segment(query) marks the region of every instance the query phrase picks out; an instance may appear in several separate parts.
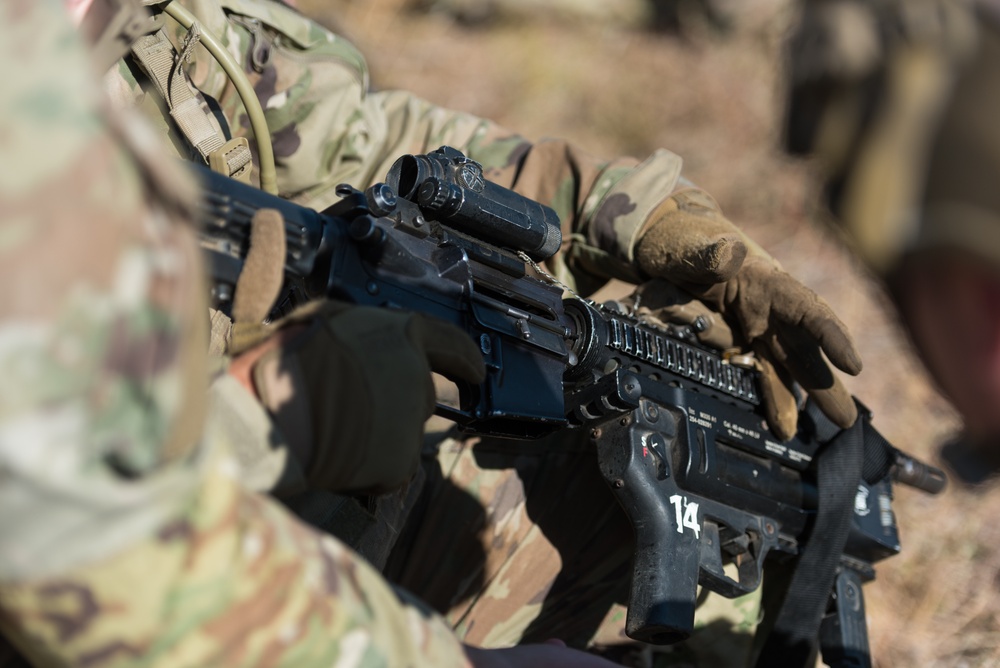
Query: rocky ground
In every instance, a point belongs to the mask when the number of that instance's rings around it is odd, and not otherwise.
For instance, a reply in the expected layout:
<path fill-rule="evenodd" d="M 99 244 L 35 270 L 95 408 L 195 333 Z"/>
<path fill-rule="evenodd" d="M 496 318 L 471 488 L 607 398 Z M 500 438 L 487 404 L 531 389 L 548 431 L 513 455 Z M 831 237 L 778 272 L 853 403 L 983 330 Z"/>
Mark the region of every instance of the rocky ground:
<path fill-rule="evenodd" d="M 642 156 L 661 146 L 684 156 L 687 176 L 714 194 L 726 212 L 798 277 L 828 300 L 853 331 L 867 366 L 859 377 L 846 379 L 848 386 L 876 413 L 876 425 L 897 447 L 936 463 L 939 443 L 957 430 L 957 419 L 948 404 L 935 392 L 899 328 L 880 286 L 859 266 L 824 218 L 809 164 L 782 156 L 776 142 L 781 107 L 779 53 L 791 14 L 787 0 L 715 3 L 721 10 L 714 20 L 681 12 L 681 32 L 651 32 L 643 26 L 645 7 L 639 0 L 508 2 L 513 9 L 499 9 L 500 1 L 426 2 L 418 9 L 412 0 L 299 0 L 301 9 L 350 37 L 369 58 L 375 87 L 405 87 L 439 104 L 492 118 L 533 138 L 551 135 L 569 137 L 596 154 Z M 1000 485 L 975 488 L 952 484 L 945 494 L 934 498 L 910 489 L 898 489 L 896 507 L 904 553 L 879 565 L 878 580 L 866 586 L 871 642 L 877 666 L 1000 666 L 1000 603 L 996 594 L 1000 547 Z"/>

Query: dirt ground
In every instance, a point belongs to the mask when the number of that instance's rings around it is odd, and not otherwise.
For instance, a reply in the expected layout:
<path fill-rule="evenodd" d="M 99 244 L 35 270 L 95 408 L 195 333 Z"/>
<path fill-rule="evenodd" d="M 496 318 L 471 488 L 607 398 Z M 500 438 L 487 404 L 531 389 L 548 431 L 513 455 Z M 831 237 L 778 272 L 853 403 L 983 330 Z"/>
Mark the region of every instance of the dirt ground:
<path fill-rule="evenodd" d="M 882 290 L 857 263 L 824 218 L 809 165 L 782 155 L 776 145 L 780 115 L 780 47 L 792 13 L 787 0 L 722 3 L 731 26 L 720 31 L 697 19 L 686 21 L 683 33 L 653 33 L 635 24 L 637 1 L 597 3 L 598 12 L 568 11 L 569 2 L 512 3 L 537 9 L 532 17 L 521 11 L 470 27 L 444 11 L 410 11 L 405 0 L 299 0 L 299 8 L 349 37 L 369 57 L 374 87 L 403 87 L 441 105 L 489 117 L 532 138 L 556 135 L 570 138 L 597 155 L 644 155 L 662 146 L 684 156 L 686 175 L 715 195 L 730 218 L 742 226 L 790 271 L 828 300 L 853 331 L 866 364 L 860 377 L 845 379 L 851 390 L 875 412 L 875 424 L 892 443 L 916 456 L 939 464 L 937 447 L 959 427 L 954 411 L 934 390 L 898 326 Z M 879 565 L 877 580 L 866 587 L 871 643 L 876 666 L 1000 666 L 1000 603 L 997 596 L 1000 547 L 1000 485 L 972 488 L 952 483 L 945 494 L 933 498 L 908 488 L 897 489 L 896 503 L 903 553 Z M 492 5 L 484 1 L 456 3 L 479 9 Z"/>

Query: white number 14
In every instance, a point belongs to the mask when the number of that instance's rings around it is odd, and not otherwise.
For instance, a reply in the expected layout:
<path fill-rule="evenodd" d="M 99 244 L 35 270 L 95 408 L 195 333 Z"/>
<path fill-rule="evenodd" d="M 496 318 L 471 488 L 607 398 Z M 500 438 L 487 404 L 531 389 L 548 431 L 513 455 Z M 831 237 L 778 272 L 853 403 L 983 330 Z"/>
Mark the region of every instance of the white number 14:
<path fill-rule="evenodd" d="M 685 529 L 690 529 L 694 532 L 696 539 L 700 537 L 700 523 L 698 520 L 698 512 L 699 504 L 695 502 L 691 502 L 685 497 L 678 495 L 673 495 L 668 499 L 674 506 L 676 518 L 677 532 L 683 534 Z"/>

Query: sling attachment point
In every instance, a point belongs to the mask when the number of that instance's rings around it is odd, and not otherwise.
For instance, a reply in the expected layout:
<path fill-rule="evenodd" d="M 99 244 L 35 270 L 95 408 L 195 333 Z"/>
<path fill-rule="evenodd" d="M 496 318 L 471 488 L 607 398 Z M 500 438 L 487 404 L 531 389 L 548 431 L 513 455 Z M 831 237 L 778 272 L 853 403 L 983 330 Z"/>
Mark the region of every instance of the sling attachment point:
<path fill-rule="evenodd" d="M 226 142 L 223 146 L 209 154 L 208 158 L 209 166 L 212 170 L 240 181 L 249 185 L 254 185 L 251 180 L 252 164 L 251 153 L 248 140 L 244 137 L 236 137 Z"/>

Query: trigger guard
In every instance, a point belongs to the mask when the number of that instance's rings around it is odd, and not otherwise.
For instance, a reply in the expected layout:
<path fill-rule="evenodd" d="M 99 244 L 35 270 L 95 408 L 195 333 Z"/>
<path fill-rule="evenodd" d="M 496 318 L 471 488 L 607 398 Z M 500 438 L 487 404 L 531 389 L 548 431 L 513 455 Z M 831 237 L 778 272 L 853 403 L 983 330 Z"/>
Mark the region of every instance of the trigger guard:
<path fill-rule="evenodd" d="M 699 585 L 726 598 L 735 598 L 755 591 L 761 585 L 764 562 L 770 550 L 777 546 L 777 523 L 768 518 L 754 517 L 742 517 L 746 521 L 736 526 L 730 521 L 721 522 L 748 539 L 747 551 L 742 554 L 742 563 L 738 564 L 738 580 L 732 578 L 725 571 L 719 527 L 719 520 L 707 519 L 703 522 L 700 543 Z"/>

